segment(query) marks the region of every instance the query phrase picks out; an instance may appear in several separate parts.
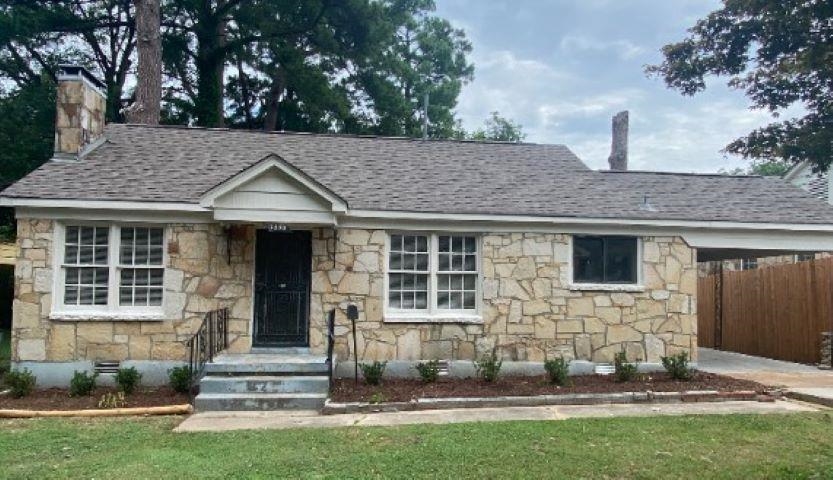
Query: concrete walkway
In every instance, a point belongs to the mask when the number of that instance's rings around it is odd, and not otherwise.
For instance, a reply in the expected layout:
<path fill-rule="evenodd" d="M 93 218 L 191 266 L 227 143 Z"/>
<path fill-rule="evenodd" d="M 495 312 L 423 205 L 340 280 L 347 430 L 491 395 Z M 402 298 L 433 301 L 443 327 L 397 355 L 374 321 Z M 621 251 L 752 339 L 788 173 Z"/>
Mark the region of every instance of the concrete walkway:
<path fill-rule="evenodd" d="M 770 386 L 784 388 L 796 398 L 829 406 L 833 406 L 833 370 L 821 370 L 814 366 L 782 361 L 730 352 L 720 351 L 701 347 L 699 351 L 698 368 L 704 371 L 755 381 Z"/>
<path fill-rule="evenodd" d="M 575 418 L 601 418 L 670 415 L 741 414 L 762 414 L 808 412 L 819 411 L 817 407 L 805 403 L 779 400 L 775 402 L 752 402 L 746 401 L 707 403 L 641 404 L 586 405 L 462 409 L 330 415 L 320 415 L 317 411 L 247 412 L 206 412 L 192 415 L 176 428 L 176 432 L 223 431 L 252 429 L 272 429 L 317 428 L 360 426 L 389 426 L 419 424 L 444 424 L 470 422 L 527 420 L 542 421 L 554 421 Z"/>

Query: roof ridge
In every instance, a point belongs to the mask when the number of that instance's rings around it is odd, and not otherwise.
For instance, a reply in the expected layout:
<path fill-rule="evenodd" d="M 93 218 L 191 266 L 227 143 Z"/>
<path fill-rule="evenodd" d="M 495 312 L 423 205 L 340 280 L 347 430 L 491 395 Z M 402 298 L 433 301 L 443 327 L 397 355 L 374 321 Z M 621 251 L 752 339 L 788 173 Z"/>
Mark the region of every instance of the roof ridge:
<path fill-rule="evenodd" d="M 751 175 L 727 174 L 717 173 L 684 172 L 661 171 L 641 170 L 629 170 L 625 171 L 615 170 L 598 170 L 599 173 L 616 174 L 629 174 L 633 173 L 642 174 L 663 175 L 682 176 L 708 177 L 723 178 L 746 178 L 750 179 L 755 178 L 767 178 L 766 176 L 758 175 L 757 174 Z"/>
<path fill-rule="evenodd" d="M 390 136 L 370 134 L 332 133 L 294 131 L 286 130 L 267 131 L 255 129 L 241 129 L 225 127 L 210 127 L 162 124 L 156 125 L 129 123 L 110 123 L 106 126 L 136 127 L 140 128 L 182 130 L 192 131 L 223 132 L 243 133 L 269 135 L 310 136 L 342 138 L 371 139 L 426 142 L 437 143 L 487 144 L 492 145 L 524 146 L 541 147 L 558 147 L 567 148 L 565 144 L 544 144 L 532 142 L 518 142 L 491 140 L 458 139 L 450 138 L 423 138 L 399 136 Z"/>

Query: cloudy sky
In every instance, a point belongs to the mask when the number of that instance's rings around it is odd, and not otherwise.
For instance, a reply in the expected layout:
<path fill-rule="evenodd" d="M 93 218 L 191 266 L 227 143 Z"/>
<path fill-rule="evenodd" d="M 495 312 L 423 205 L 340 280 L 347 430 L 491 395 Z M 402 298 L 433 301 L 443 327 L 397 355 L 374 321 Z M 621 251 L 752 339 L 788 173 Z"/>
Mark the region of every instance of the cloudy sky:
<path fill-rule="evenodd" d="M 722 81 L 711 82 L 706 92 L 692 98 L 667 89 L 661 80 L 645 77 L 644 65 L 660 62 L 660 48 L 665 44 L 683 39 L 686 29 L 720 5 L 716 0 L 437 0 L 437 13 L 466 31 L 474 46 L 475 80 L 463 89 L 457 113 L 468 129 L 477 128 L 493 109 L 522 124 L 530 142 L 566 144 L 593 168 L 606 168 L 610 145 L 610 119 L 617 111 L 630 110 L 630 165 L 631 169 L 710 172 L 745 165 L 741 159 L 723 154 L 721 149 L 733 139 L 769 122 L 770 118 L 766 112 L 750 111 L 742 92 L 728 89 Z"/>

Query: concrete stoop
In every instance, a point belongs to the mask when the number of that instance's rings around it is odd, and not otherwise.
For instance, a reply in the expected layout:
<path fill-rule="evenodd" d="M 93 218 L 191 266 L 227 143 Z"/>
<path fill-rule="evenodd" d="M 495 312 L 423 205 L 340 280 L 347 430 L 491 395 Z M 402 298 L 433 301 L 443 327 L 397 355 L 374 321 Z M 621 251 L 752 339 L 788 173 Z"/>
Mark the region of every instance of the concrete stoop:
<path fill-rule="evenodd" d="M 289 351 L 285 353 L 222 354 L 206 365 L 205 374 L 200 382 L 200 392 L 195 399 L 195 409 L 200 412 L 215 411 L 229 411 L 312 410 L 319 410 L 323 407 L 328 394 L 329 381 L 327 376 L 328 370 L 325 357 L 312 355 L 302 352 Z"/>

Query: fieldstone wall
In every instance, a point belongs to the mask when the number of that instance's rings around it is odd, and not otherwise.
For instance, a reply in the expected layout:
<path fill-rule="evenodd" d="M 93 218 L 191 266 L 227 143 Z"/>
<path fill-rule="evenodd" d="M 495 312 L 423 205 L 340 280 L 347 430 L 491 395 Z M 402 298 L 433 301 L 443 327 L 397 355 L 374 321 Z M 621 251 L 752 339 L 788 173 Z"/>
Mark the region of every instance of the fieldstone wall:
<path fill-rule="evenodd" d="M 643 237 L 642 267 L 644 288 L 639 291 L 595 291 L 570 289 L 570 236 L 558 234 L 487 234 L 482 237 L 483 324 L 389 323 L 384 322 L 383 304 L 386 232 L 379 230 L 322 230 L 314 231 L 311 324 L 311 348 L 320 354 L 326 351 L 325 312 L 337 307 L 336 351 L 340 359 L 352 358 L 352 342 L 349 324 L 343 313 L 348 304 L 355 303 L 360 310 L 357 328 L 358 357 L 363 360 L 476 359 L 495 350 L 504 360 L 539 361 L 557 356 L 599 362 L 611 362 L 615 353 L 625 350 L 630 360 L 655 363 L 664 355 L 686 350 L 696 360 L 696 301 L 697 273 L 695 253 L 682 239 L 669 237 Z"/>
<path fill-rule="evenodd" d="M 231 242 L 221 226 L 212 224 L 176 224 L 166 226 L 167 246 L 167 262 L 164 280 L 165 293 L 164 321 L 76 319 L 72 320 L 50 319 L 53 278 L 52 246 L 54 223 L 48 220 L 18 219 L 18 238 L 19 256 L 16 263 L 12 345 L 13 361 L 144 360 L 187 360 L 185 343 L 200 325 L 206 312 L 228 306 L 231 312 L 230 329 L 231 351 L 248 351 L 250 344 L 250 326 L 254 245 L 254 227 L 239 227 L 231 232 Z"/>

